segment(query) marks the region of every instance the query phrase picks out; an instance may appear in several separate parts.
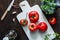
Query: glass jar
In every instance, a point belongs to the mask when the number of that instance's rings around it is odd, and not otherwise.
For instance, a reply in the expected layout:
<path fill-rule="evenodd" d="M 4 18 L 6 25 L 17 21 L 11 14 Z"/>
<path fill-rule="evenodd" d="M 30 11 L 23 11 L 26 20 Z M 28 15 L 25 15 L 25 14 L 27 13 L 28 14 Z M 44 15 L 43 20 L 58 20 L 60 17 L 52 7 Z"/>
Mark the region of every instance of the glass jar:
<path fill-rule="evenodd" d="M 8 34 L 2 39 L 5 40 L 13 40 L 17 37 L 17 33 L 13 30 L 10 30 Z"/>

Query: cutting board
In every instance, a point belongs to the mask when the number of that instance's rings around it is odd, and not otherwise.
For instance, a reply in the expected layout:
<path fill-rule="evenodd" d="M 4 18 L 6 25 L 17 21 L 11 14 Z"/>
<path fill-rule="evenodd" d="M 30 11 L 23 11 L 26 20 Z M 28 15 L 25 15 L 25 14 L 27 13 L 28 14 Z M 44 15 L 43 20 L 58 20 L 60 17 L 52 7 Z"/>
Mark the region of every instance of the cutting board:
<path fill-rule="evenodd" d="M 23 25 L 22 27 L 27 36 L 29 40 L 44 40 L 45 36 L 45 35 L 50 34 L 51 34 L 49 38 L 51 40 L 56 37 L 55 36 L 54 34 L 53 36 L 54 32 L 52 28 L 48 22 L 46 18 L 38 5 L 33 5 L 35 6 L 30 7 L 29 3 L 27 1 L 23 1 L 19 4 L 20 8 L 21 6 L 22 12 L 17 15 L 17 18 L 20 23 L 21 18 L 22 19 L 26 19 L 25 18 L 27 14 L 27 18 L 26 18 L 28 21 L 28 25 L 24 27 Z M 40 22 L 45 22 L 47 24 L 48 28 L 46 32 L 41 32 L 38 30 L 35 32 L 31 32 L 28 28 L 29 23 L 30 25 L 30 21 L 28 15 L 30 11 L 34 11 L 34 10 L 38 12 L 39 14 L 39 19 L 37 23 L 35 24 L 38 24 Z"/>

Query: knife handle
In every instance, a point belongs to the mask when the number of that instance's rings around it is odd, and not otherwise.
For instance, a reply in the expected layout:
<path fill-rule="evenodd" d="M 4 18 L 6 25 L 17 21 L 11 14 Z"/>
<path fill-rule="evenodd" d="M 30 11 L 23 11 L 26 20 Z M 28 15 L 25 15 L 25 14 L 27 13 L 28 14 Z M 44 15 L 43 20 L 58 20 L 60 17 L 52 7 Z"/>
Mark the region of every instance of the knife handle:
<path fill-rule="evenodd" d="M 8 11 L 6 10 L 2 16 L 1 19 L 1 21 L 4 19 L 7 14 Z"/>

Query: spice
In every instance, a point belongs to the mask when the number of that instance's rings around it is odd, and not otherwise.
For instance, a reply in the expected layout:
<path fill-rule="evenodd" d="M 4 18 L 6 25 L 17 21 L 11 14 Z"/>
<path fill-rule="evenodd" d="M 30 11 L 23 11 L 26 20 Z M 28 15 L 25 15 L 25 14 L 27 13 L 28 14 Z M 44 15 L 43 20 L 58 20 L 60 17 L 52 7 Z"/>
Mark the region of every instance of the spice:
<path fill-rule="evenodd" d="M 14 11 L 13 10 L 12 14 L 16 14 L 18 12 Z"/>
<path fill-rule="evenodd" d="M 13 18 L 13 22 L 15 22 L 15 18 Z"/>

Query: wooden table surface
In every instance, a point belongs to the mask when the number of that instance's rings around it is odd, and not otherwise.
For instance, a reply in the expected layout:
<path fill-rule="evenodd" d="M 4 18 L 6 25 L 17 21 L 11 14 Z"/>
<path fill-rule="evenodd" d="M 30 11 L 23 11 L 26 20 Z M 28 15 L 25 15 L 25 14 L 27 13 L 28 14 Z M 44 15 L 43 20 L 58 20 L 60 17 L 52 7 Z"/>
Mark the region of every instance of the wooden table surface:
<path fill-rule="evenodd" d="M 17 20 L 17 18 L 15 22 L 13 22 L 13 18 L 16 18 L 16 16 L 18 14 L 23 11 L 19 8 L 16 8 L 12 7 L 10 11 L 9 11 L 7 15 L 3 21 L 0 20 L 0 40 L 2 40 L 2 39 L 9 31 L 10 30 L 15 30 L 16 31 L 18 35 L 16 39 L 14 40 L 29 40 L 24 32 L 22 28 L 18 22 Z M 60 9 L 60 8 L 57 8 L 53 16 L 55 16 L 57 18 L 57 22 L 56 25 L 52 25 L 53 30 L 58 33 L 60 33 L 60 11 L 59 13 Z M 0 19 L 1 17 L 8 6 L 10 4 L 11 0 L 0 0 Z M 36 4 L 40 5 L 40 0 L 28 0 L 29 4 L 32 6 Z M 15 0 L 14 5 L 17 5 L 22 1 L 24 0 Z M 14 11 L 18 12 L 14 15 L 12 15 L 13 10 Z M 46 14 L 46 18 L 50 17 L 51 16 L 47 16 Z"/>

